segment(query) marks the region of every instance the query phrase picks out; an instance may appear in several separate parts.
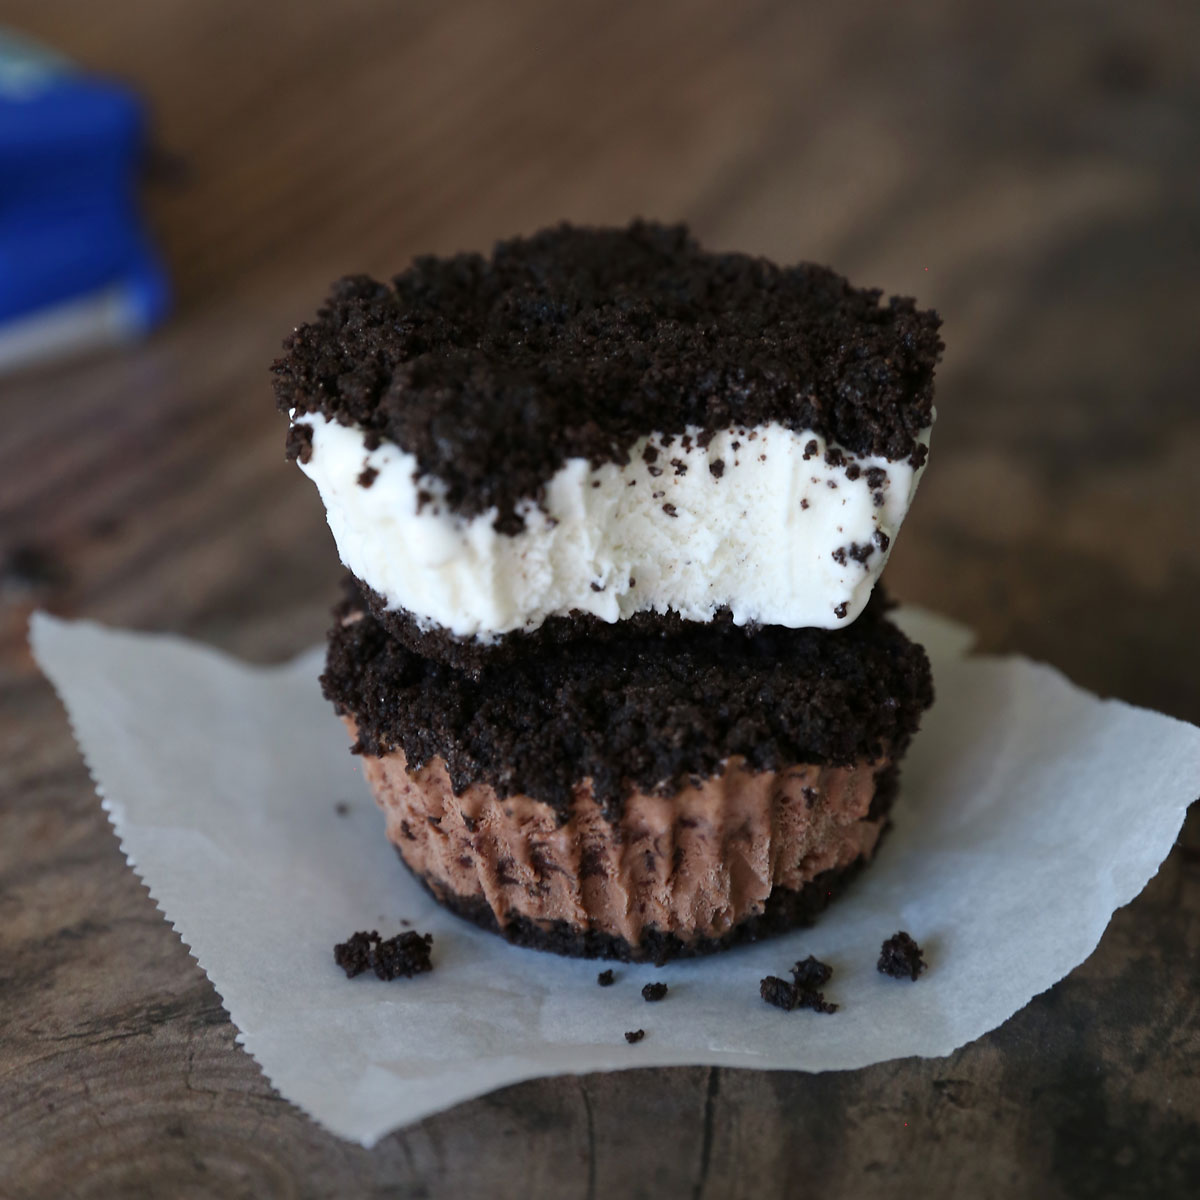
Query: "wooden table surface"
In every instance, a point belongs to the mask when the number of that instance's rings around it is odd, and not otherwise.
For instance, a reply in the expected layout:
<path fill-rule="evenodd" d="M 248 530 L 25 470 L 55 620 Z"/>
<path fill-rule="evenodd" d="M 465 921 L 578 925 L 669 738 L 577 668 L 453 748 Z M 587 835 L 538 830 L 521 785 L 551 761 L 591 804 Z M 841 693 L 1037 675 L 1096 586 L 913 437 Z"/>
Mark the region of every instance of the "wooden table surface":
<path fill-rule="evenodd" d="M 1146 892 L 1117 916 L 1091 959 L 999 1029 L 948 1058 L 821 1075 L 679 1068 L 525 1083 L 455 1108 L 364 1151 L 327 1135 L 276 1095 L 241 1050 L 216 994 L 124 864 L 50 689 L 35 671 L 23 640 L 30 608 L 185 634 L 258 660 L 277 660 L 320 638 L 339 570 L 314 489 L 286 464 L 266 371 L 281 338 L 342 272 L 400 270 L 412 254 L 472 248 L 562 218 L 620 223 L 636 214 L 689 220 L 711 245 L 830 262 L 859 281 L 918 296 L 945 315 L 934 461 L 888 572 L 894 592 L 976 626 L 986 647 L 1046 659 L 1092 689 L 1200 721 L 1200 550 L 1195 513 L 1200 487 L 1200 33 L 1194 1 L 1047 6 L 1034 0 L 810 6 L 798 3 L 479 3 L 6 0 L 1 19 L 141 88 L 153 103 L 162 158 L 147 204 L 177 285 L 178 313 L 146 346 L 0 381 L 0 1196 L 757 1197 L 817 1193 L 827 1200 L 901 1190 L 925 1197 L 1187 1195 L 1200 1187 L 1200 835 L 1195 820 Z"/>

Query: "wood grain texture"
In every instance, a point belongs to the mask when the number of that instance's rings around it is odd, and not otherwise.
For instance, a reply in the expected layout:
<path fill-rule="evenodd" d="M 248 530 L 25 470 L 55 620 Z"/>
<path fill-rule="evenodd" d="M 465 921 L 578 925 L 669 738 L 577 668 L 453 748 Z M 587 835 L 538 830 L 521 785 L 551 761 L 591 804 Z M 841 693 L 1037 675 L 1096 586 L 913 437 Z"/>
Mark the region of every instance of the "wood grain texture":
<path fill-rule="evenodd" d="M 129 78 L 153 101 L 159 140 L 181 168 L 149 189 L 149 209 L 177 281 L 179 313 L 147 346 L 0 382 L 0 1153 L 0 1196 L 752 1197 L 817 1193 L 828 1200 L 902 1190 L 927 1197 L 1195 1195 L 1200 1187 L 1200 838 L 1195 821 L 1148 890 L 1116 918 L 1090 961 L 995 1032 L 942 1061 L 901 1061 L 841 1075 L 665 1070 L 527 1083 L 458 1107 L 363 1151 L 327 1136 L 277 1096 L 239 1048 L 216 995 L 121 860 L 54 698 L 29 661 L 23 630 L 32 605 L 139 628 L 176 630 L 256 659 L 279 659 L 320 637 L 338 569 L 315 494 L 285 462 L 265 370 L 282 337 L 341 272 L 399 270 L 413 253 L 471 248 L 562 218 L 622 222 L 633 214 L 690 219 L 709 244 L 831 262 L 854 277 L 934 303 L 947 320 L 934 462 L 888 572 L 893 591 L 976 626 L 987 648 L 1046 658 L 1088 687 L 1200 721 L 1199 550 L 1194 514 L 1200 475 L 1200 73 L 1194 3 L 1045 5 L 1026 0 L 825 6 L 778 3 L 473 3 L 6 0 L 3 18 L 97 69 Z"/>

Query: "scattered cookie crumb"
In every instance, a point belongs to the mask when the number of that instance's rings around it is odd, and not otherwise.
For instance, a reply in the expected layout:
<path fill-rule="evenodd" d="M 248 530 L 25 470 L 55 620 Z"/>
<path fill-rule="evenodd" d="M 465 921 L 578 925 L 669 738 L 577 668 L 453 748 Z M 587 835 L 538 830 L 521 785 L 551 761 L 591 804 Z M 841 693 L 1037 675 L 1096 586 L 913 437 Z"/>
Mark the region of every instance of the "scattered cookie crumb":
<path fill-rule="evenodd" d="M 832 974 L 832 968 L 809 955 L 805 960 L 796 963 L 791 969 L 792 982 L 773 976 L 766 977 L 760 983 L 760 996 L 767 1003 L 788 1011 L 798 1008 L 809 1008 L 820 1013 L 834 1013 L 839 1009 L 837 1004 L 827 1002 L 819 988 L 827 983 Z"/>
<path fill-rule="evenodd" d="M 68 581 L 68 572 L 55 554 L 45 547 L 28 543 L 14 546 L 0 562 L 0 594 L 10 593 L 16 595 L 30 593 L 62 586 Z"/>
<path fill-rule="evenodd" d="M 637 1043 L 644 1039 L 646 1032 L 642 1029 L 627 1031 L 624 1034 L 625 1040 L 631 1044 Z"/>
<path fill-rule="evenodd" d="M 659 982 L 653 982 L 645 985 L 642 989 L 642 995 L 644 1000 L 648 1002 L 655 1002 L 659 1001 L 665 997 L 668 991 L 668 987 L 665 983 Z"/>
<path fill-rule="evenodd" d="M 373 484 L 379 473 L 376 468 L 366 465 L 357 477 L 356 481 L 361 488 L 370 488 Z"/>
<path fill-rule="evenodd" d="M 377 931 L 366 932 L 361 931 L 353 934 L 346 943 L 337 944 L 334 949 L 335 963 L 345 971 L 347 978 L 352 978 L 371 969 L 382 980 L 393 980 L 400 977 L 408 978 L 432 970 L 431 953 L 432 935 L 409 931 L 386 940 L 382 939 Z"/>
<path fill-rule="evenodd" d="M 908 978 L 915 982 L 926 966 L 921 949 L 914 939 L 906 932 L 900 931 L 882 943 L 880 956 L 876 966 L 879 972 L 894 978 Z"/>
<path fill-rule="evenodd" d="M 832 976 L 832 968 L 811 955 L 804 960 L 797 962 L 790 970 L 797 987 L 803 990 L 814 990 L 826 984 Z"/>
<path fill-rule="evenodd" d="M 612 969 L 607 969 L 598 973 L 597 980 L 598 985 L 602 987 L 610 987 L 615 981 L 614 973 Z"/>

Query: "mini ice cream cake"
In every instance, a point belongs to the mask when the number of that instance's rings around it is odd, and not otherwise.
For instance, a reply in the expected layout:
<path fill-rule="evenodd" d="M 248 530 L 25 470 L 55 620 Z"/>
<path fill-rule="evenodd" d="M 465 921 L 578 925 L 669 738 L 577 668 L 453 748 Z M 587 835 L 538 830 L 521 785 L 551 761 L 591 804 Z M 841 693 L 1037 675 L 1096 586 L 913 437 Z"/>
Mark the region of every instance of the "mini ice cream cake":
<path fill-rule="evenodd" d="M 574 955 L 662 959 L 714 950 L 811 920 L 875 850 L 895 795 L 898 764 L 932 695 L 927 656 L 884 617 L 877 598 L 851 627 L 840 631 L 722 628 L 685 630 L 672 639 L 633 635 L 613 641 L 581 641 L 470 674 L 413 652 L 373 615 L 352 582 L 331 633 L 323 687 L 350 730 L 393 842 L 405 862 L 444 905 L 515 942 Z"/>
<path fill-rule="evenodd" d="M 839 629 L 856 620 L 883 568 L 925 465 L 933 413 L 933 370 L 940 348 L 937 314 L 854 287 L 825 267 L 781 267 L 743 255 L 706 253 L 681 228 L 637 223 L 624 231 L 560 228 L 498 245 L 493 255 L 419 260 L 389 286 L 360 276 L 339 282 L 316 321 L 294 331 L 274 369 L 278 404 L 290 416 L 289 453 L 319 488 L 340 555 L 388 631 L 427 657 L 471 667 L 536 646 L 631 626 L 660 633 L 706 623 Z"/>
<path fill-rule="evenodd" d="M 683 228 L 636 223 L 624 230 L 560 228 L 498 245 L 492 255 L 418 260 L 389 286 L 361 277 L 341 280 L 313 323 L 296 329 L 274 367 L 278 402 L 289 418 L 288 452 L 319 488 L 349 584 L 330 636 L 323 688 L 347 726 L 400 857 L 444 905 L 513 941 L 563 953 L 637 959 L 701 953 L 809 921 L 875 850 L 896 793 L 899 763 L 933 694 L 926 654 L 888 621 L 876 585 L 928 458 L 939 319 L 906 299 L 882 300 L 824 268 L 704 252 Z"/>

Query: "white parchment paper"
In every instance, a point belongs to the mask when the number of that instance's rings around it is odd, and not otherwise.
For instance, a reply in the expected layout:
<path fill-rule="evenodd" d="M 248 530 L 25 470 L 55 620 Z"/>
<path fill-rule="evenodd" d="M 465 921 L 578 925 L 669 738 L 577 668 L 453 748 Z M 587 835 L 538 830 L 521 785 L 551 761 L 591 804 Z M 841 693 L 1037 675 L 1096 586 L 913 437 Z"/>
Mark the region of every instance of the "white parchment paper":
<path fill-rule="evenodd" d="M 654 967 L 616 965 L 617 986 L 598 988 L 597 965 L 514 948 L 438 909 L 399 865 L 336 717 L 318 692 L 319 651 L 277 668 L 250 667 L 201 645 L 35 615 L 31 639 L 38 662 L 57 688 L 128 860 L 211 979 L 249 1051 L 281 1094 L 341 1136 L 369 1145 L 390 1130 L 488 1090 L 538 1075 L 672 1064 L 710 1064 L 767 1069 L 842 1070 L 907 1055 L 940 1056 L 991 1030 L 1091 954 L 1113 912 L 1140 892 L 1172 847 L 1188 804 L 1200 794 L 1200 730 L 1158 714 L 1095 698 L 1043 665 L 968 656 L 970 633 L 939 618 L 908 610 L 900 621 L 931 653 L 938 699 L 909 755 L 892 831 L 877 860 L 814 928 L 703 960 Z M 409 981 L 347 980 L 332 960 L 332 946 L 359 928 L 398 933 L 402 917 L 434 935 L 435 971 Z M 836 1015 L 779 1011 L 758 1000 L 758 982 L 811 952 L 835 968 L 826 996 L 842 1006 Z M 920 940 L 931 967 L 917 984 L 884 978 L 874 970 L 880 942 L 901 927 Z M 667 1000 L 647 1005 L 639 990 L 651 978 L 669 983 Z M 626 1045 L 623 1031 L 645 1028 L 641 1044 Z"/>

